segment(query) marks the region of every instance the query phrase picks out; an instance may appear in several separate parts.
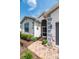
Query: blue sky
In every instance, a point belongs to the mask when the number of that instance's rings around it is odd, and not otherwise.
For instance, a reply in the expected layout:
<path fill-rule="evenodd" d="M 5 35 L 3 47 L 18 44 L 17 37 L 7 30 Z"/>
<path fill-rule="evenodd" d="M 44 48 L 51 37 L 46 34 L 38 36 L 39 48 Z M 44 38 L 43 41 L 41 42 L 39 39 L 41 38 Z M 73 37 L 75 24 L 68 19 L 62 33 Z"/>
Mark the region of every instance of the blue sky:
<path fill-rule="evenodd" d="M 58 0 L 20 0 L 20 19 L 21 19 L 25 16 L 36 16 L 37 17 L 43 12 L 50 9 L 52 6 L 58 2 Z"/>

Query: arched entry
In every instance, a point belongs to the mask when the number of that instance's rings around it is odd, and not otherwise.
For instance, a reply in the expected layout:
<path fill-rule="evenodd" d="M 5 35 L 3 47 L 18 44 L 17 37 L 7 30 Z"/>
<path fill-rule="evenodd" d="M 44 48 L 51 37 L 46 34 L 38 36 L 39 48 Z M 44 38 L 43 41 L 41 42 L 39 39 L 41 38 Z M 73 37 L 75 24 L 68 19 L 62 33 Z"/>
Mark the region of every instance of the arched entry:
<path fill-rule="evenodd" d="M 43 19 L 45 20 L 42 20 L 41 27 L 41 34 L 43 38 L 47 38 L 47 20 Z"/>

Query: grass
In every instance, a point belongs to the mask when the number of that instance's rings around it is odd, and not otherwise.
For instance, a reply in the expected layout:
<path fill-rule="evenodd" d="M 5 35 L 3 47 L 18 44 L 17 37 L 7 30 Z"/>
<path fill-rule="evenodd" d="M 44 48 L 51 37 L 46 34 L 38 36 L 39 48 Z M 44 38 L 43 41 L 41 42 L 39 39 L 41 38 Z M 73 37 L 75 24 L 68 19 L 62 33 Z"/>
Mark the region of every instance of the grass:
<path fill-rule="evenodd" d="M 33 59 L 32 52 L 28 50 L 25 50 L 21 56 L 21 59 Z"/>
<path fill-rule="evenodd" d="M 26 48 L 24 52 L 23 50 L 23 52 L 20 56 L 20 59 L 42 59 L 37 56 L 32 52 Z"/>

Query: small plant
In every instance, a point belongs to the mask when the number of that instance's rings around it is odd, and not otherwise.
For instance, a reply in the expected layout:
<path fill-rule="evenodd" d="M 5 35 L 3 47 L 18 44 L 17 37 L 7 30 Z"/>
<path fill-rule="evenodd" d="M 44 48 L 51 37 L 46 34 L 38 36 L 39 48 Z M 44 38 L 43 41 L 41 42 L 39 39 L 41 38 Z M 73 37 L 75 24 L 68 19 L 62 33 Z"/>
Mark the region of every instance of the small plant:
<path fill-rule="evenodd" d="M 42 44 L 45 45 L 48 43 L 47 39 L 43 39 Z"/>
<path fill-rule="evenodd" d="M 33 36 L 31 39 L 31 40 L 35 42 L 37 39 L 38 38 Z"/>
<path fill-rule="evenodd" d="M 27 39 L 27 41 L 30 41 L 33 36 L 34 35 L 28 34 Z"/>
<path fill-rule="evenodd" d="M 31 39 L 33 36 L 34 35 L 28 34 L 27 39 Z"/>
<path fill-rule="evenodd" d="M 32 53 L 32 51 L 31 53 L 28 49 L 25 53 L 24 51 L 23 57 L 22 55 L 21 59 L 32 59 L 33 58 Z"/>
<path fill-rule="evenodd" d="M 22 39 L 26 39 L 28 35 L 26 34 L 20 33 L 20 38 Z"/>

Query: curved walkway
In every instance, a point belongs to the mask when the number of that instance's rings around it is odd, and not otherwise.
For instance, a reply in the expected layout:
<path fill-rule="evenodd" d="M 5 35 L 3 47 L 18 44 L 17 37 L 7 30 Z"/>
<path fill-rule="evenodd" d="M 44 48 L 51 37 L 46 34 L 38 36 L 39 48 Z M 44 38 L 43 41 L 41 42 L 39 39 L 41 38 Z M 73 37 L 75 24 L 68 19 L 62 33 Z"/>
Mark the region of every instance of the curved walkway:
<path fill-rule="evenodd" d="M 28 49 L 35 53 L 36 55 L 43 59 L 59 59 L 58 56 L 59 58 L 58 53 L 59 55 L 58 51 L 58 48 L 56 47 L 55 46 L 50 48 L 50 47 L 42 45 L 42 42 L 41 41 L 37 41 L 33 43 L 29 46 L 28 45 Z"/>

